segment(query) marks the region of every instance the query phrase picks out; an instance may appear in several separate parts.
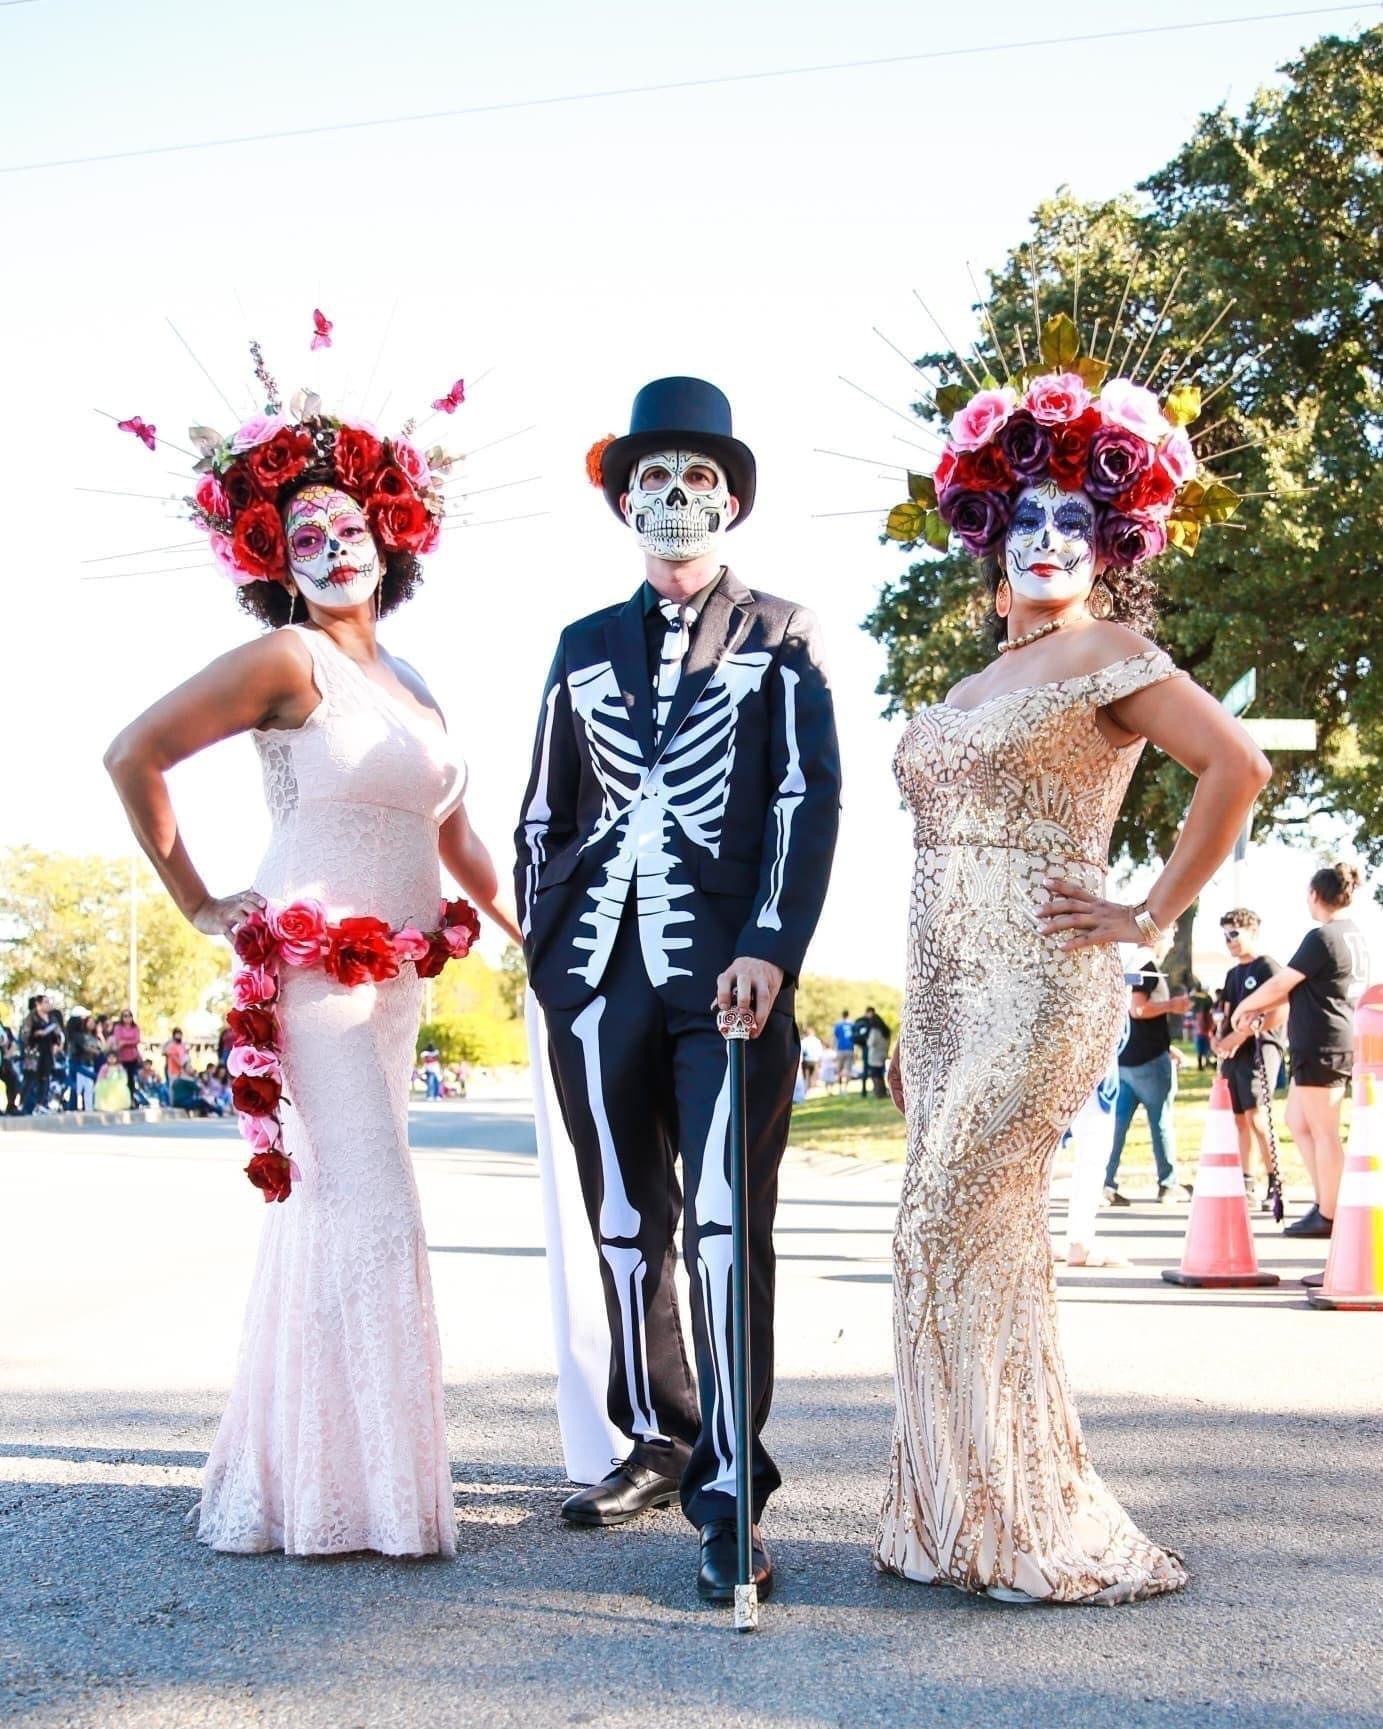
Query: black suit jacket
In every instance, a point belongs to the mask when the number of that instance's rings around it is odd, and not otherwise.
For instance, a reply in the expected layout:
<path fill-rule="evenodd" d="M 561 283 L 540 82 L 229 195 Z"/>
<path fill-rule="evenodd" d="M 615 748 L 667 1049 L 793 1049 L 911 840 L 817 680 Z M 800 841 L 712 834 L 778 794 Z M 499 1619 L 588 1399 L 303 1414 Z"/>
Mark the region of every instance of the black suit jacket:
<path fill-rule="evenodd" d="M 562 633 L 545 690 L 516 844 L 516 896 L 532 987 L 545 1007 L 577 1008 L 596 993 L 618 922 L 632 900 L 649 977 L 666 1000 L 693 1012 L 711 1007 L 717 975 L 738 955 L 762 958 L 783 968 L 786 984 L 774 1007 L 791 1014 L 795 981 L 824 902 L 839 820 L 840 764 L 831 697 L 813 614 L 789 601 L 746 589 L 727 568 L 701 613 L 661 740 L 655 749 L 652 695 L 641 593 L 571 624 Z"/>

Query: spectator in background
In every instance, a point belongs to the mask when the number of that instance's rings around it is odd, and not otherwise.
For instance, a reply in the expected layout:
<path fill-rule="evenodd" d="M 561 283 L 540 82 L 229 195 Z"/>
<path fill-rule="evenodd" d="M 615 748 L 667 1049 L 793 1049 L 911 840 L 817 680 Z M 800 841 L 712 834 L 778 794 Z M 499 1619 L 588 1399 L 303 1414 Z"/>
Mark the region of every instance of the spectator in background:
<path fill-rule="evenodd" d="M 874 1097 L 887 1097 L 885 1078 L 892 1030 L 871 1004 L 855 1024 L 855 1043 L 862 1048 L 862 1097 L 868 1096 L 872 1085 Z"/>
<path fill-rule="evenodd" d="M 425 1095 L 428 1100 L 439 1100 L 442 1096 L 442 1085 L 443 1079 L 440 1055 L 435 1047 L 429 1046 L 421 1054 L 420 1058 L 425 1088 Z"/>
<path fill-rule="evenodd" d="M 803 1033 L 801 1043 L 801 1067 L 805 1090 L 809 1093 L 816 1083 L 823 1053 L 822 1041 L 816 1034 L 813 1027 L 808 1026 Z"/>
<path fill-rule="evenodd" d="M 19 1115 L 19 1102 L 22 1092 L 22 1080 L 19 1064 L 19 1046 L 16 1034 L 0 1019 L 0 1083 L 6 1095 L 5 1115 Z"/>
<path fill-rule="evenodd" d="M 64 1109 L 77 1110 L 78 1046 L 83 1034 L 88 1011 L 75 1004 L 69 1011 L 64 1027 L 64 1041 L 66 1053 L 66 1072 L 67 1086 L 64 1095 Z"/>
<path fill-rule="evenodd" d="M 139 1108 L 144 1102 L 139 1086 L 139 1076 L 142 1065 L 142 1035 L 132 1010 L 126 1007 L 111 1030 L 111 1045 L 114 1056 L 127 1076 L 130 1109 Z"/>
<path fill-rule="evenodd" d="M 1274 959 L 1259 952 L 1259 914 L 1244 906 L 1224 913 L 1219 924 L 1233 962 L 1215 1002 L 1223 1028 L 1213 1045 L 1230 1092 L 1246 1189 L 1252 1194 L 1253 1149 L 1266 1175 L 1270 1173 L 1270 1156 L 1266 1116 L 1282 1069 L 1283 1055 L 1279 1033 L 1287 1018 L 1285 1005 L 1269 1011 L 1258 1036 L 1250 1026 L 1235 1030 L 1230 1023 L 1237 1005 L 1281 969 Z M 1261 1035 L 1262 1072 L 1260 1073 L 1258 1039 Z M 1262 1085 L 1262 1073 L 1267 1073 L 1267 1091 Z"/>
<path fill-rule="evenodd" d="M 183 1039 L 182 1028 L 174 1026 L 170 1039 L 164 1045 L 162 1051 L 165 1064 L 165 1080 L 170 1093 L 174 1082 L 182 1076 L 188 1065 L 190 1054 L 188 1048 Z"/>
<path fill-rule="evenodd" d="M 28 1012 L 19 1029 L 19 1039 L 23 1080 L 21 1114 L 47 1113 L 48 1109 L 53 1076 L 63 1040 L 61 1019 L 55 1011 L 50 1011 L 47 994 L 38 993 L 28 998 Z"/>
<path fill-rule="evenodd" d="M 94 1104 L 97 1111 L 121 1111 L 127 1108 L 129 1091 L 128 1078 L 112 1053 L 107 1053 L 98 1072 L 94 1089 Z"/>
<path fill-rule="evenodd" d="M 152 1060 L 145 1058 L 139 1071 L 139 1090 L 145 1104 L 156 1103 L 163 1105 L 168 1105 L 170 1095 L 169 1088 L 160 1078 Z"/>
<path fill-rule="evenodd" d="M 843 1009 L 832 1031 L 832 1041 L 836 1055 L 837 1080 L 843 1088 L 851 1077 L 853 1070 L 853 1055 L 855 1047 L 855 1022 L 848 1009 Z"/>
<path fill-rule="evenodd" d="M 1215 1065 L 1213 1043 L 1216 1033 L 1215 1005 L 1213 1000 L 1206 992 L 1202 991 L 1193 997 L 1192 1003 L 1195 1020 L 1195 1045 L 1198 1072 Z"/>
<path fill-rule="evenodd" d="M 1189 995 L 1171 996 L 1156 956 L 1148 953 L 1125 978 L 1130 983 L 1128 1036 L 1118 1056 L 1119 1088 L 1115 1107 L 1114 1138 L 1105 1176 L 1105 1201 L 1110 1206 L 1127 1206 L 1131 1203 L 1117 1189 L 1117 1175 L 1128 1130 L 1140 1104 L 1147 1113 L 1158 1180 L 1158 1201 L 1176 1200 L 1189 1191 L 1177 1178 L 1173 1104 L 1177 1078 L 1171 1052 L 1172 1032 L 1169 1017 L 1183 1015 L 1189 1003 Z"/>
<path fill-rule="evenodd" d="M 217 1048 L 217 1060 L 221 1063 L 228 1063 L 230 1051 L 234 1048 L 234 1040 L 228 1022 L 222 1026 L 218 1039 Z"/>
<path fill-rule="evenodd" d="M 70 1055 L 75 1061 L 75 1109 L 87 1111 L 94 1109 L 96 1081 L 106 1055 L 105 1044 L 100 1034 L 96 1017 L 89 1015 L 83 1019 L 73 1040 Z"/>
<path fill-rule="evenodd" d="M 840 1076 L 840 1060 L 833 1044 L 823 1046 L 818 1075 L 820 1085 L 824 1091 L 838 1090 Z"/>
<path fill-rule="evenodd" d="M 1306 1215 L 1285 1227 L 1284 1234 L 1300 1237 L 1330 1237 L 1345 1157 L 1339 1124 L 1344 1091 L 1352 1070 L 1354 1008 L 1368 981 L 1369 959 L 1363 936 L 1354 922 L 1344 916 L 1362 880 L 1358 868 L 1343 862 L 1315 871 L 1308 886 L 1308 908 L 1318 928 L 1307 933 L 1288 963 L 1237 1004 L 1231 1021 L 1235 1030 L 1250 1028 L 1256 1018 L 1286 1003 L 1291 1079 L 1286 1111 L 1288 1124 L 1312 1182 L 1316 1200 Z"/>

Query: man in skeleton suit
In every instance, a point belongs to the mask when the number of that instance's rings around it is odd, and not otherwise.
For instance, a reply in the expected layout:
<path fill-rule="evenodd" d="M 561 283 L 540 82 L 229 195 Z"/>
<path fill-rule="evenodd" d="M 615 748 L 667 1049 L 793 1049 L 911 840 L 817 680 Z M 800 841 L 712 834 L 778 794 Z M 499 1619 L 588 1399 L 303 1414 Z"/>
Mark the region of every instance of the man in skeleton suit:
<path fill-rule="evenodd" d="M 754 1518 L 781 1479 L 759 1435 L 769 1411 L 773 1378 L 774 1209 L 799 1057 L 793 990 L 826 893 L 838 822 L 840 771 L 831 699 L 812 614 L 791 602 L 747 589 L 722 561 L 722 536 L 753 508 L 756 466 L 750 449 L 732 436 L 728 400 L 702 380 L 672 377 L 647 385 L 635 400 L 630 431 L 600 453 L 600 483 L 610 506 L 643 548 L 646 577 L 634 594 L 565 628 L 546 685 L 517 843 L 517 896 L 532 987 L 545 1013 L 550 1067 L 598 1254 L 610 1332 L 608 1413 L 631 1450 L 605 1480 L 570 1497 L 561 1511 L 571 1523 L 609 1526 L 676 1499 L 702 1534 L 697 1590 L 714 1601 L 734 1596 L 735 1445 L 730 1298 L 731 1234 L 727 1047 L 716 1026 L 716 1007 L 752 1007 L 760 1030 L 746 1052 Z M 689 1369 L 673 1276 L 679 1214 L 690 1283 L 696 1380 Z M 755 1567 L 761 1594 L 772 1587 L 772 1564 L 755 1525 Z"/>

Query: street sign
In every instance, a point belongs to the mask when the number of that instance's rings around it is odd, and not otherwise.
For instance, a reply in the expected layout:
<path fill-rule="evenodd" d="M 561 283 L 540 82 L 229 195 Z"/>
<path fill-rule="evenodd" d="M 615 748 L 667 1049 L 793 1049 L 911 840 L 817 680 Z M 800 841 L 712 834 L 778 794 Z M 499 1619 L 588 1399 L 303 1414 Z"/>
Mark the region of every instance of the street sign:
<path fill-rule="evenodd" d="M 1317 743 L 1317 727 L 1314 721 L 1302 719 L 1278 719 L 1254 718 L 1243 722 L 1246 731 L 1262 751 L 1315 751 Z"/>
<path fill-rule="evenodd" d="M 1221 704 L 1232 716 L 1240 716 L 1250 707 L 1256 696 L 1256 669 L 1251 668 L 1238 679 L 1234 683 L 1221 699 Z"/>

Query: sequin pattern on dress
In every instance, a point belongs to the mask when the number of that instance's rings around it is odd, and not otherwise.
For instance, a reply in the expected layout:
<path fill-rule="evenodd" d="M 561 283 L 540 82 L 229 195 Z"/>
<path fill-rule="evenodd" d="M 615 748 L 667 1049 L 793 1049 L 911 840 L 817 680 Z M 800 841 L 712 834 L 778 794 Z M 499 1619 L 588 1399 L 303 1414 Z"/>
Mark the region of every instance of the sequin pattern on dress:
<path fill-rule="evenodd" d="M 916 850 L 900 1057 L 907 1105 L 908 1153 L 894 1243 L 896 1423 L 876 1564 L 917 1581 L 1013 1592 L 1054 1602 L 1117 1603 L 1175 1590 L 1187 1581 L 1181 1562 L 1135 1528 L 1091 1466 L 1061 1358 L 1047 1212 L 1052 1163 L 1062 1134 L 1107 1067 L 1123 1023 L 1124 988 L 1119 951 L 1111 946 L 1064 952 L 1037 924 L 1043 879 L 1052 866 L 1102 894 L 1109 838 L 1142 745 L 1114 748 L 1098 729 L 1099 708 L 1178 673 L 1166 654 L 1151 648 L 1087 675 L 996 695 L 969 711 L 937 704 L 916 715 L 898 747 L 894 773 L 913 813 Z"/>

